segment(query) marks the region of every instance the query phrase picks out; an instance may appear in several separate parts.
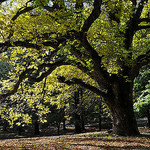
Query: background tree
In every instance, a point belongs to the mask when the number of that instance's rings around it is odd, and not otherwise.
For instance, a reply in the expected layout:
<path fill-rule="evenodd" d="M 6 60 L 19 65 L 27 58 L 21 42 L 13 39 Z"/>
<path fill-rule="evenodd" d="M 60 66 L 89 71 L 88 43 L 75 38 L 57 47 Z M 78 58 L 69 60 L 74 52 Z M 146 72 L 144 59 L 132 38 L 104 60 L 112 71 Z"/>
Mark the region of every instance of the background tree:
<path fill-rule="evenodd" d="M 137 100 L 142 94 L 145 89 L 146 91 L 146 85 L 149 84 L 150 76 L 150 63 L 149 65 L 143 66 L 140 70 L 139 75 L 135 78 L 134 83 L 134 90 L 133 97 L 135 101 L 136 103 L 137 101 Z"/>
<path fill-rule="evenodd" d="M 19 1 L 14 5 L 16 1 L 12 1 L 9 3 L 1 2 L 1 34 L 0 41 L 1 53 L 4 52 L 13 47 L 13 54 L 21 50 L 28 55 L 32 56 L 37 62 L 33 62 L 27 66 L 22 66 L 18 71 L 19 76 L 13 88 L 7 93 L 1 94 L 1 99 L 13 94 L 17 91 L 21 82 L 25 80 L 29 80 L 33 82 L 39 82 L 51 74 L 54 70 L 59 81 L 68 84 L 68 85 L 77 84 L 103 97 L 111 112 L 113 119 L 113 132 L 122 135 L 135 135 L 139 134 L 133 109 L 133 101 L 132 97 L 133 89 L 133 83 L 134 79 L 138 74 L 141 67 L 149 63 L 150 58 L 149 41 L 149 27 L 150 29 L 149 10 L 150 2 L 147 0 L 142 0 L 138 1 L 134 0 L 110 1 L 105 0 L 83 1 L 66 1 L 62 0 L 56 1 Z M 38 76 L 34 76 L 35 72 L 40 74 Z M 40 10 L 38 7 L 40 4 Z"/>
<path fill-rule="evenodd" d="M 134 107 L 136 115 L 138 118 L 141 117 L 147 117 L 148 119 L 148 127 L 150 124 L 150 116 L 149 112 L 150 104 L 150 84 L 149 86 L 150 78 L 150 66 L 148 65 L 143 67 L 142 67 L 138 76 L 138 77 L 135 78 L 134 83 L 134 93 L 133 95 L 135 100 Z"/>

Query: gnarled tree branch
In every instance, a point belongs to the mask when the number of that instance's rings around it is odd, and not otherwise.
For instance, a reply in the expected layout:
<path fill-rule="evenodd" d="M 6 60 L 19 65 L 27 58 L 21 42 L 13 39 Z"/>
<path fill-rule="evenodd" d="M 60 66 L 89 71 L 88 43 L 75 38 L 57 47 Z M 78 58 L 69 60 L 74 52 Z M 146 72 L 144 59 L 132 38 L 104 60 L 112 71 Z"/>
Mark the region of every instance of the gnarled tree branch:
<path fill-rule="evenodd" d="M 26 74 L 31 72 L 35 69 L 27 69 L 21 73 L 19 77 L 19 79 L 14 86 L 12 90 L 4 94 L 2 94 L 0 95 L 0 99 L 2 99 L 12 95 L 16 93 L 18 89 L 20 84 L 21 84 L 24 79 L 26 79 Z"/>
<path fill-rule="evenodd" d="M 102 81 L 106 84 L 109 79 L 109 75 L 107 71 L 103 69 L 101 65 L 102 57 L 103 56 L 99 56 L 95 49 L 94 49 L 88 41 L 86 35 L 87 34 L 83 34 L 81 31 L 78 37 L 75 38 L 79 38 L 79 39 L 81 42 L 81 44 L 89 54 L 93 62 L 94 66 L 93 69 L 94 67 L 95 76 L 100 79 L 100 77 Z"/>
<path fill-rule="evenodd" d="M 32 43 L 31 43 L 27 40 L 25 41 L 18 41 L 11 43 L 13 42 L 7 41 L 3 43 L 0 43 L 0 49 L 1 47 L 0 53 L 7 51 L 8 46 L 9 47 L 22 46 L 20 47 L 33 48 L 39 49 L 42 47 L 36 44 Z"/>
<path fill-rule="evenodd" d="M 99 16 L 101 12 L 101 8 L 102 0 L 94 0 L 93 6 L 94 6 L 92 13 L 90 15 L 84 23 L 83 27 L 82 28 L 82 32 L 85 32 L 83 33 L 87 32 L 93 23 Z"/>
<path fill-rule="evenodd" d="M 22 14 L 23 14 L 32 10 L 36 8 L 32 6 L 33 7 L 29 6 L 31 7 L 26 7 L 23 9 L 24 8 L 20 8 L 16 14 L 15 14 L 11 20 L 14 21 Z"/>
<path fill-rule="evenodd" d="M 135 16 L 136 18 L 140 18 L 142 12 L 145 4 L 149 1 L 147 0 L 141 0 L 138 4 L 138 5 L 135 12 Z"/>
<path fill-rule="evenodd" d="M 49 67 L 49 69 L 41 74 L 39 77 L 35 77 L 29 74 L 32 74 L 33 71 L 37 71 L 37 70 L 33 68 L 24 70 L 19 76 L 19 79 L 14 86 L 12 90 L 7 92 L 8 93 L 2 94 L 0 95 L 0 99 L 2 99 L 12 95 L 16 93 L 19 87 L 19 86 L 23 81 L 24 80 L 28 78 L 29 81 L 35 82 L 39 82 L 41 81 L 51 73 L 52 73 L 52 71 L 56 69 L 58 67 L 62 65 L 68 65 L 67 63 L 62 60 L 60 61 L 58 61 L 52 64 L 50 63 L 48 64 L 44 63 L 38 66 L 38 68 L 42 68 Z"/>
<path fill-rule="evenodd" d="M 58 76 L 58 78 L 59 82 L 66 83 L 68 85 L 72 85 L 76 84 L 80 86 L 93 92 L 97 94 L 98 95 L 100 95 L 105 98 L 107 97 L 107 92 L 105 91 L 100 90 L 97 88 L 89 84 L 82 81 L 81 79 L 73 78 L 70 80 L 66 80 L 65 77 L 61 76 Z"/>
<path fill-rule="evenodd" d="M 50 46 L 54 48 L 57 48 L 58 47 L 60 43 L 66 42 L 66 38 L 64 37 L 60 38 L 62 37 L 58 38 L 54 39 L 56 40 L 50 39 L 48 41 L 39 43 L 40 44 L 33 43 L 29 40 L 21 41 L 12 42 L 8 41 L 1 43 L 0 44 L 0 49 L 1 47 L 0 53 L 1 53 L 7 50 L 6 47 L 8 48 L 9 47 L 14 47 L 19 46 L 29 48 L 34 48 L 39 50 L 40 48 L 41 50 L 42 45 L 46 46 Z"/>
<path fill-rule="evenodd" d="M 140 18 L 138 22 L 140 23 L 143 22 L 150 22 L 150 18 Z"/>
<path fill-rule="evenodd" d="M 147 25 L 143 26 L 145 25 L 140 25 L 139 27 L 138 25 L 137 31 L 140 30 L 145 29 L 149 29 L 150 27 L 150 25 Z"/>

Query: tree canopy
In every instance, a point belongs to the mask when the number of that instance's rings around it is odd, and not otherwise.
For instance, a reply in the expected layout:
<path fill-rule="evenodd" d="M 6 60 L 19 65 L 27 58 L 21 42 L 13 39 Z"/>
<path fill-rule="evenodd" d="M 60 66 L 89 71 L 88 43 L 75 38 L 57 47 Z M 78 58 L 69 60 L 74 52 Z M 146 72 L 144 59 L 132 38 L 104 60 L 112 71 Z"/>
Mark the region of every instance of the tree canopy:
<path fill-rule="evenodd" d="M 114 132 L 118 134 L 128 135 L 139 134 L 136 127 L 135 118 L 133 112 L 132 92 L 133 86 L 133 80 L 138 74 L 141 67 L 149 63 L 150 59 L 150 20 L 149 16 L 150 12 L 150 1 L 146 0 L 111 0 L 75 0 L 32 0 L 28 1 L 8 0 L 3 0 L 0 2 L 1 6 L 0 22 L 1 26 L 0 45 L 0 53 L 5 55 L 9 61 L 15 68 L 10 74 L 13 86 L 8 88 L 7 92 L 0 95 L 1 99 L 14 94 L 21 88 L 21 83 L 26 84 L 29 82 L 36 82 L 35 87 L 37 83 L 42 83 L 44 78 L 48 79 L 50 90 L 53 84 L 57 82 L 65 83 L 66 88 L 70 85 L 76 84 L 89 90 L 103 97 L 106 103 L 110 109 L 113 117 L 114 128 Z M 124 119 L 122 118 L 122 114 L 126 114 Z M 130 122 L 133 124 L 131 128 Z M 26 88 L 30 90 L 30 87 Z M 133 118 L 132 122 L 130 118 Z"/>

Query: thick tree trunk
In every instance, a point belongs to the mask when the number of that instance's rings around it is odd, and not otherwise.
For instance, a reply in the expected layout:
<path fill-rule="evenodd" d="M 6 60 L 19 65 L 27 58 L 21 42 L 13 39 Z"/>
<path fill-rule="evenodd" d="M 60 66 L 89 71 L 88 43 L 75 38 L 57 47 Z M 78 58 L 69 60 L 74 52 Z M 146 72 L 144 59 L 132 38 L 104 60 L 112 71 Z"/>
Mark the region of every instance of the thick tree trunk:
<path fill-rule="evenodd" d="M 133 136 L 138 135 L 139 133 L 136 120 L 133 109 L 132 94 L 132 84 L 131 82 L 127 82 L 124 78 L 124 80 L 120 80 L 114 83 L 113 88 L 113 94 L 112 99 L 109 100 L 108 104 L 111 111 L 111 112 L 113 119 L 113 133 L 118 134 L 116 135 Z"/>
<path fill-rule="evenodd" d="M 117 106 L 119 107 L 115 107 L 112 109 L 113 125 L 113 133 L 120 135 L 132 136 L 137 135 L 139 134 L 136 121 L 133 111 L 133 109 L 129 106 L 121 107 L 123 106 Z"/>

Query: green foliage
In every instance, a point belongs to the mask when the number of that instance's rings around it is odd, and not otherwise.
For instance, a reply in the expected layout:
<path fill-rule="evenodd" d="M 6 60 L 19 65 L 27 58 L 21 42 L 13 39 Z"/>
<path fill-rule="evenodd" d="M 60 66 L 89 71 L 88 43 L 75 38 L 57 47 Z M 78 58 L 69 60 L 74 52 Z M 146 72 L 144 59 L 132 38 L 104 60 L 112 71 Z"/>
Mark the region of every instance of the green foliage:
<path fill-rule="evenodd" d="M 140 117 L 145 117 L 147 114 L 148 108 L 149 110 L 150 102 L 150 69 L 149 65 L 144 67 L 143 67 L 140 72 L 139 76 L 136 78 L 134 82 L 135 82 L 134 86 L 135 98 L 134 108 L 137 116 Z"/>
<path fill-rule="evenodd" d="M 134 93 L 133 95 L 134 97 L 135 102 L 137 98 L 141 95 L 144 90 L 146 90 L 146 84 L 147 86 L 149 79 L 150 81 L 150 65 L 149 65 L 142 67 L 139 73 L 138 78 L 137 76 L 134 80 Z"/>
<path fill-rule="evenodd" d="M 3 80 L 8 79 L 8 75 L 9 71 L 11 71 L 13 69 L 12 65 L 6 62 L 2 62 L 1 60 L 0 65 L 0 78 L 1 80 L 5 79 Z"/>
<path fill-rule="evenodd" d="M 65 106 L 69 108 L 69 101 L 78 87 L 77 85 L 71 86 L 75 83 L 96 93 L 101 96 L 105 97 L 106 102 L 110 105 L 118 98 L 119 88 L 114 90 L 115 82 L 120 83 L 120 80 L 131 84 L 133 80 L 137 75 L 140 67 L 149 61 L 149 54 L 150 40 L 149 36 L 150 32 L 148 29 L 149 25 L 148 14 L 150 3 L 149 1 L 137 1 L 137 9 L 133 1 L 129 0 L 123 0 L 109 1 L 105 0 L 101 1 L 86 0 L 82 1 L 68 0 L 54 0 L 50 1 L 46 0 L 36 0 L 32 1 L 22 0 L 11 0 L 9 3 L 1 5 L 0 23 L 1 27 L 0 44 L 0 52 L 7 51 L 7 63 L 12 65 L 14 69 L 9 74 L 9 79 L 2 81 L 1 95 L 5 92 L 15 91 L 10 97 L 11 102 L 17 104 L 13 107 L 9 107 L 9 112 L 6 118 L 9 120 L 17 121 L 17 118 L 25 118 L 26 122 L 31 122 L 24 117 L 28 114 L 29 118 L 32 111 L 36 112 L 41 122 L 45 121 L 44 117 L 49 112 L 49 108 L 48 104 L 57 105 L 59 109 Z M 143 85 L 146 83 L 138 83 L 135 78 L 135 98 L 142 94 L 137 92 L 139 90 L 144 90 Z M 85 109 L 88 108 L 88 102 L 96 95 L 88 94 L 84 94 L 83 97 Z M 7 105 L 3 104 L 4 108 L 1 114 L 7 114 Z M 62 79 L 66 84 L 62 83 L 56 78 L 63 75 Z M 2 71 L 0 73 L 4 75 L 7 70 Z M 141 75 L 146 77 L 145 72 L 142 72 Z M 15 108 L 20 109 L 17 113 Z M 143 58 L 140 61 L 139 55 Z M 7 65 L 3 63 L 3 68 Z M 113 96 L 115 100 L 111 100 Z M 27 106 L 24 108 L 23 104 Z M 126 92 L 121 93 L 125 94 Z"/>

